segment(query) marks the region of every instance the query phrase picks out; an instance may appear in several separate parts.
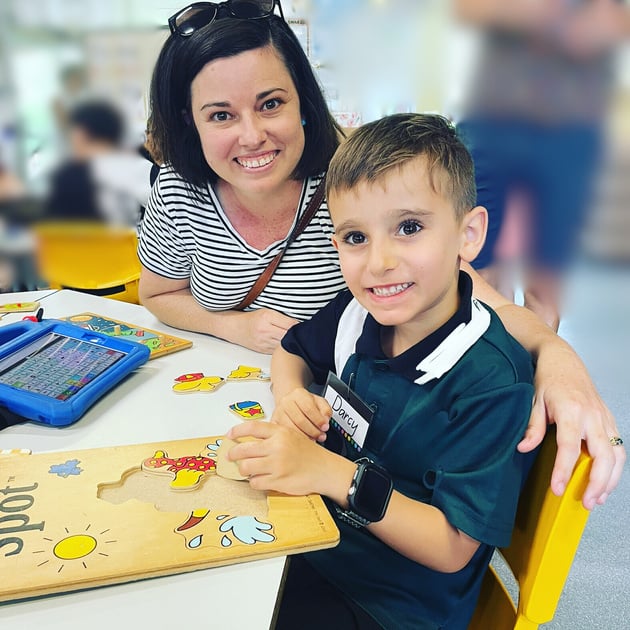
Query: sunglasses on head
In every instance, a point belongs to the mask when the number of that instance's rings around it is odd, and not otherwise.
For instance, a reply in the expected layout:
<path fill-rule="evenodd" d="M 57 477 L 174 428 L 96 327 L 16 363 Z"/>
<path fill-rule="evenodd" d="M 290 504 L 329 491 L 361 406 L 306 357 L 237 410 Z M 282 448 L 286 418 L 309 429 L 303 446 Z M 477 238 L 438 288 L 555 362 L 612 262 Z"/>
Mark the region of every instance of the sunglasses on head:
<path fill-rule="evenodd" d="M 280 17 L 285 20 L 279 0 L 228 0 L 220 3 L 208 2 L 196 2 L 182 9 L 168 19 L 168 23 L 172 33 L 184 37 L 190 36 L 197 30 L 213 22 L 218 16 L 219 12 L 223 10 L 227 16 L 239 19 L 256 19 L 267 18 L 273 14 L 275 6 L 279 7 Z"/>

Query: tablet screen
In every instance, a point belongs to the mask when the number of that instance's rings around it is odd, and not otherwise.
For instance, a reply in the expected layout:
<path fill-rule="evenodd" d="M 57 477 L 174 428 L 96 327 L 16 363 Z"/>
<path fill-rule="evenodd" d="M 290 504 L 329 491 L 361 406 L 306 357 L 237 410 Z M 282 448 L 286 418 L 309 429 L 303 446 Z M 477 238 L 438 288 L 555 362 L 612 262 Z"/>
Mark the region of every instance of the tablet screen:
<path fill-rule="evenodd" d="M 126 354 L 88 341 L 73 338 L 53 332 L 41 337 L 0 361 L 0 382 L 15 388 L 47 396 L 62 401 L 67 400 L 96 378 Z"/>

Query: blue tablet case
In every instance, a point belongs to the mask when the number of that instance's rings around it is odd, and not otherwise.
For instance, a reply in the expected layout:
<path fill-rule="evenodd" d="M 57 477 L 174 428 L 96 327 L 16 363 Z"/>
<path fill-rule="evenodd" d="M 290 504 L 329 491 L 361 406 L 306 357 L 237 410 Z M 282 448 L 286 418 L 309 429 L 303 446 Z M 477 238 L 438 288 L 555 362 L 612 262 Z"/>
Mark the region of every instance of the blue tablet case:
<path fill-rule="evenodd" d="M 147 361 L 150 355 L 149 348 L 133 341 L 110 336 L 58 320 L 46 320 L 41 322 L 22 321 L 0 327 L 0 405 L 11 413 L 29 420 L 55 426 L 65 426 L 76 422 L 88 408 L 132 371 Z"/>

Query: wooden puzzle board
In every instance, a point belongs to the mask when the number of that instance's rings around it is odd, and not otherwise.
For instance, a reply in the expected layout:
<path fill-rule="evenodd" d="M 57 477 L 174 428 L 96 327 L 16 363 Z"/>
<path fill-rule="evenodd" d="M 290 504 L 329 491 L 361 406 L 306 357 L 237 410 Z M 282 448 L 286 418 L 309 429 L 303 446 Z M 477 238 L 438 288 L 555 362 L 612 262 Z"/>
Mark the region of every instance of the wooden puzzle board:
<path fill-rule="evenodd" d="M 177 337 L 161 332 L 137 326 L 131 323 L 125 322 L 89 312 L 85 312 L 59 319 L 61 319 L 84 328 L 114 336 L 122 336 L 138 342 L 148 346 L 151 352 L 150 359 L 191 347 L 192 341 Z"/>
<path fill-rule="evenodd" d="M 223 478 L 213 469 L 222 436 L 157 443 L 51 453 L 0 455 L 0 575 L 12 577 L 0 581 L 0 601 L 8 601 L 214 567 L 251 560 L 332 547 L 338 543 L 339 531 L 319 495 L 296 497 L 252 490 L 247 482 Z"/>

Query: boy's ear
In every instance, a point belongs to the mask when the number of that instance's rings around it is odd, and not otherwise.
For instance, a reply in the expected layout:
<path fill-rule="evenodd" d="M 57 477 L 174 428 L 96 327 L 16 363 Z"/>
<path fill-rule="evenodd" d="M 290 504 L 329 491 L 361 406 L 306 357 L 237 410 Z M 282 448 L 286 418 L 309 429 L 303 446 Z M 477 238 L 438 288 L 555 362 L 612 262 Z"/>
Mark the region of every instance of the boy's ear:
<path fill-rule="evenodd" d="M 481 250 L 485 241 L 488 223 L 488 214 L 486 209 L 481 206 L 476 206 L 466 214 L 462 221 L 462 239 L 460 249 L 460 258 L 467 262 L 472 262 L 477 256 Z"/>
<path fill-rule="evenodd" d="M 331 236 L 331 241 L 334 248 L 338 251 L 339 247 L 339 245 L 336 237 L 334 233 Z"/>

